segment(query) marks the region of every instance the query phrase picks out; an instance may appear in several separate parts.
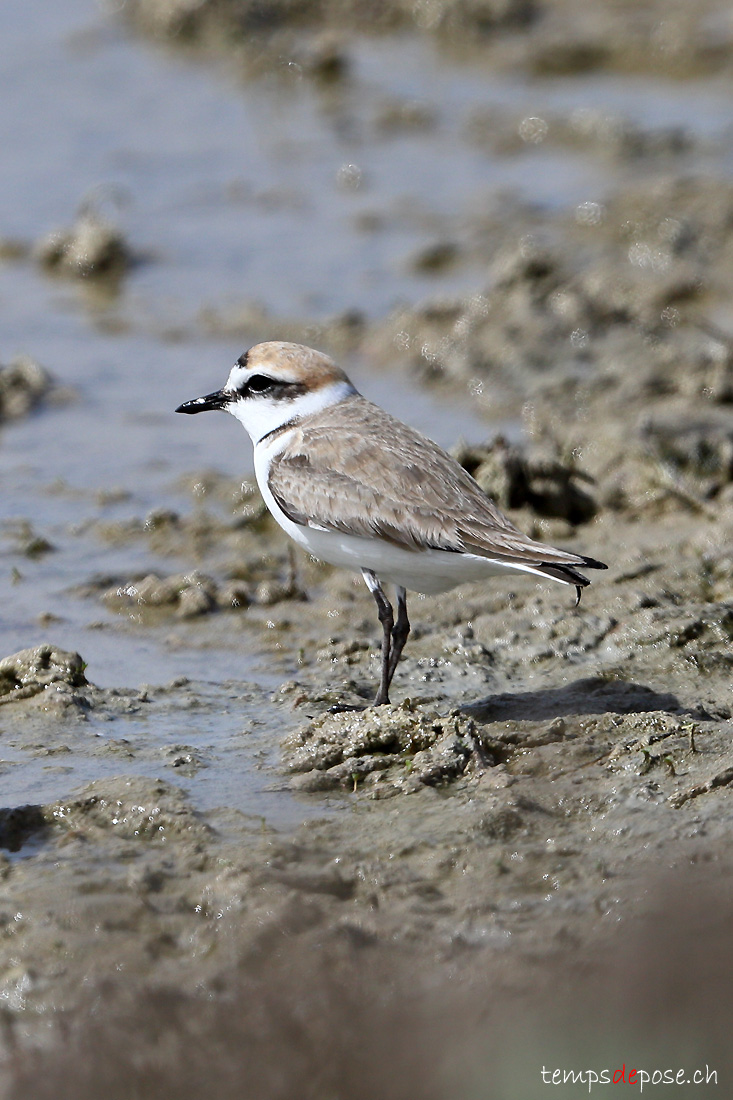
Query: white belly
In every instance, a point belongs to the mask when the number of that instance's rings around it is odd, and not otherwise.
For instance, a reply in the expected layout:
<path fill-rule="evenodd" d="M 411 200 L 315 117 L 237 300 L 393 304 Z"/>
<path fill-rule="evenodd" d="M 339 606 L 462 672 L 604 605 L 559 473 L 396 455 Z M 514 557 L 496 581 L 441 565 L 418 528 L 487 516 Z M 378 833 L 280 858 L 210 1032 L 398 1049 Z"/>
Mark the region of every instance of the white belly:
<path fill-rule="evenodd" d="M 371 570 L 384 582 L 389 582 L 420 593 L 433 594 L 444 592 L 460 584 L 510 572 L 517 572 L 516 568 L 475 555 L 431 549 L 420 551 L 409 550 L 380 539 L 372 539 L 310 528 L 299 527 L 283 517 L 285 524 L 276 517 L 287 533 L 310 553 L 321 560 L 358 571 L 365 568 Z"/>

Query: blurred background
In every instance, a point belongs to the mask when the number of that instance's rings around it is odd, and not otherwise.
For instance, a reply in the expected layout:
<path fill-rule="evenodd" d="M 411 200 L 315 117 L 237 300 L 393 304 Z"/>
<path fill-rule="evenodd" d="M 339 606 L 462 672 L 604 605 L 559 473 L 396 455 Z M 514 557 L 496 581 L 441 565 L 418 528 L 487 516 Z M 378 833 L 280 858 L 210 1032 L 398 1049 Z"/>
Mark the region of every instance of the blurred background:
<path fill-rule="evenodd" d="M 617 563 L 603 605 L 613 618 L 573 642 L 612 678 L 620 662 L 640 682 L 677 699 L 667 710 L 713 724 L 719 741 L 702 780 L 715 795 L 714 859 L 724 859 L 728 830 L 730 585 L 733 578 L 733 14 L 720 0 L 142 0 L 4 0 L 0 8 L 0 635 L 0 699 L 19 704 L 47 683 L 18 651 L 51 644 L 66 709 L 47 716 L 0 707 L 2 814 L 49 805 L 38 817 L 2 817 L 5 926 L 14 930 L 3 987 L 10 1096 L 48 1095 L 25 1051 L 40 1043 L 27 1014 L 76 1008 L 73 973 L 94 927 L 106 929 L 66 1062 L 51 1041 L 43 1078 L 63 1097 L 118 1080 L 114 1034 L 144 1050 L 135 1096 L 193 1095 L 194 1069 L 151 1023 L 137 984 L 104 992 L 106 937 L 115 920 L 74 909 L 75 948 L 57 949 L 59 913 L 41 936 L 53 891 L 106 890 L 129 856 L 104 847 L 44 893 L 39 877 L 61 858 L 35 835 L 49 821 L 82 814 L 58 809 L 76 787 L 126 774 L 150 785 L 162 773 L 227 841 L 247 835 L 249 876 L 262 834 L 323 816 L 347 824 L 351 808 L 340 796 L 298 797 L 280 781 L 278 740 L 295 720 L 272 710 L 269 696 L 313 655 L 349 593 L 308 562 L 302 568 L 319 620 L 299 604 L 285 545 L 260 512 L 247 439 L 232 421 L 173 416 L 177 404 L 222 386 L 234 358 L 260 339 L 294 339 L 334 354 L 365 394 L 450 448 L 529 531 Z M 320 915 L 265 905 L 255 920 L 279 945 L 272 988 L 262 963 L 271 947 L 226 934 L 236 975 L 221 995 L 237 1006 L 229 1022 L 213 1008 L 187 1041 L 225 1051 L 204 1061 L 224 1096 L 438 1095 L 494 1098 L 541 1096 L 532 1037 L 570 1063 L 578 1050 L 544 1025 L 580 944 L 590 979 L 574 976 L 561 1001 L 568 1029 L 595 1012 L 620 1062 L 629 1034 L 654 1033 L 639 1054 L 650 1062 L 672 1056 L 660 1037 L 665 1016 L 681 1059 L 724 1057 L 718 1027 L 730 1019 L 729 997 L 713 962 L 731 962 L 720 924 L 709 932 L 709 951 L 673 981 L 666 972 L 720 901 L 714 871 L 670 928 L 669 955 L 649 946 L 688 881 L 662 841 L 685 842 L 684 866 L 696 864 L 709 818 L 695 824 L 691 795 L 685 825 L 650 825 L 633 856 L 662 846 L 648 909 L 628 948 L 620 937 L 609 954 L 636 975 L 628 985 L 598 963 L 608 945 L 586 939 L 592 913 L 634 912 L 645 884 L 620 885 L 612 903 L 577 888 L 575 917 L 548 947 L 536 923 L 519 959 L 502 950 L 462 988 L 473 968 L 416 916 L 405 950 L 365 965 L 349 952 L 373 933 L 351 924 L 335 976 L 321 972 Z M 203 986 L 187 930 L 144 948 L 161 966 L 162 1014 L 185 1032 Z M 255 1035 L 274 1064 L 298 1049 L 293 1073 L 257 1073 L 248 1092 L 237 1050 Z M 497 982 L 528 1043 L 502 1048 L 488 990 Z M 78 701 L 63 653 L 79 651 L 100 694 Z M 112 1022 L 95 1031 L 89 1080 L 76 1077 L 97 995 Z M 466 637 L 440 673 L 427 673 L 427 648 L 413 676 L 455 686 L 449 665 L 472 661 Z M 167 876 L 158 864 L 118 887 L 151 899 Z M 426 632 L 456 630 L 454 605 L 421 607 Z M 519 673 L 500 659 L 479 690 L 506 688 Z M 280 943 L 304 931 L 317 960 L 311 968 Z M 187 895 L 180 910 L 213 913 L 228 890 L 219 882 L 206 904 Z M 366 610 L 349 611 L 354 623 L 365 655 L 374 638 Z M 707 975 L 721 1014 L 701 1006 L 696 974 Z M 422 938 L 424 978 L 416 995 L 409 955 Z M 328 1046 L 344 1015 L 357 1022 L 338 1049 Z M 118 969 L 147 969 L 128 942 Z M 352 658 L 332 647 L 317 658 L 326 669 Z M 179 881 L 236 857 L 195 867 L 190 851 Z M 326 1049 L 344 1075 L 317 1076 Z M 482 1045 L 491 1033 L 491 1057 L 505 1061 L 493 1078 Z M 700 1018 L 687 1047 L 681 1041 L 695 1004 Z M 448 1083 L 433 1077 L 431 1055 L 438 1049 Z M 594 999 L 608 987 L 612 1025 Z M 594 1067 L 612 1056 L 588 1041 Z M 191 964 L 184 994 L 171 975 Z M 495 950 L 494 932 L 466 942 Z M 30 904 L 32 933 L 14 916 Z M 329 859 L 347 842 L 329 833 Z M 421 1027 L 400 1029 L 413 1007 Z M 383 1050 L 388 1073 L 370 1077 Z M 249 1008 L 269 988 L 261 1017 Z M 129 939 L 143 927 L 127 913 Z M 236 728 L 245 698 L 246 737 Z M 359 1062 L 362 1029 L 371 1055 Z"/>

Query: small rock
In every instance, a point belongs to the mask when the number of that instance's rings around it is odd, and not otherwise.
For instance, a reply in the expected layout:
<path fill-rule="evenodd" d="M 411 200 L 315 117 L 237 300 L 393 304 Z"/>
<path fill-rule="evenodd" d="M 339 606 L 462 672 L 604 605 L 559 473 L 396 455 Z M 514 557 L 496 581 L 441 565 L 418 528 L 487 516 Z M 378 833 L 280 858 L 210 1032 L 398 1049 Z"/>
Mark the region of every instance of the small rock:
<path fill-rule="evenodd" d="M 6 366 L 0 366 L 0 421 L 7 419 L 15 419 L 25 416 L 43 400 L 54 387 L 54 382 L 50 374 L 34 360 L 27 356 L 21 356 Z"/>
<path fill-rule="evenodd" d="M 452 241 L 439 241 L 421 248 L 412 258 L 410 264 L 413 271 L 419 274 L 426 274 L 441 273 L 447 268 L 456 262 L 459 256 L 459 249 L 456 243 Z"/>
<path fill-rule="evenodd" d="M 215 607 L 215 601 L 213 596 L 204 585 L 193 585 L 186 588 L 180 593 L 176 615 L 180 618 L 191 618 L 205 614 Z"/>
<path fill-rule="evenodd" d="M 464 772 L 473 752 L 473 746 L 466 737 L 451 733 L 438 740 L 434 746 L 427 750 L 423 750 L 415 755 L 410 775 L 427 785 L 436 785 L 455 778 Z"/>
<path fill-rule="evenodd" d="M 72 713 L 82 717 L 92 704 L 86 694 L 80 694 L 74 689 L 83 687 L 94 690 L 84 677 L 85 663 L 78 653 L 66 652 L 48 644 L 44 644 L 17 653 L 0 661 L 0 705 L 32 699 L 35 709 L 57 717 L 65 717 Z"/>
<path fill-rule="evenodd" d="M 553 458 L 528 458 L 519 447 L 510 444 L 501 436 L 482 447 L 470 447 L 463 445 L 453 450 L 453 455 L 475 479 L 483 490 L 500 508 L 515 509 L 526 507 L 539 516 L 566 520 L 574 526 L 589 521 L 597 512 L 597 505 L 586 486 L 592 483 L 592 479 L 578 468 Z"/>
<path fill-rule="evenodd" d="M 130 267 L 132 262 L 131 253 L 120 231 L 92 211 L 85 210 L 70 229 L 55 231 L 39 243 L 35 250 L 36 258 L 43 267 L 77 278 L 96 278 L 120 275 Z"/>
<path fill-rule="evenodd" d="M 379 773 L 384 775 L 386 784 L 406 794 L 425 785 L 434 786 L 454 779 L 464 772 L 475 751 L 477 732 L 473 720 L 461 714 L 438 715 L 425 708 L 414 708 L 407 702 L 399 706 L 371 707 L 363 711 L 328 714 L 309 723 L 290 735 L 285 742 L 288 771 L 302 774 L 290 784 L 301 790 L 324 790 L 338 786 L 354 788 Z"/>
<path fill-rule="evenodd" d="M 324 83 L 329 83 L 342 80 L 348 75 L 349 67 L 349 60 L 344 41 L 340 36 L 327 32 L 314 38 L 305 44 L 298 53 L 296 60 L 301 66 L 304 72 Z"/>

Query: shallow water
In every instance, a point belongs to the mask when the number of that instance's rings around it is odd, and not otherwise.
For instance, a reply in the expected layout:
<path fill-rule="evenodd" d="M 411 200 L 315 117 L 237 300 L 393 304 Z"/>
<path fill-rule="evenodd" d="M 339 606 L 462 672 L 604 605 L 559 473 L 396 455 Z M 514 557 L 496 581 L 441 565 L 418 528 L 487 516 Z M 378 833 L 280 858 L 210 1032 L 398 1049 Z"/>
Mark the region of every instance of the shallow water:
<path fill-rule="evenodd" d="M 486 273 L 470 258 L 436 276 L 417 272 L 409 259 L 417 247 L 464 232 L 467 219 L 507 190 L 530 202 L 569 210 L 580 201 L 599 200 L 636 166 L 540 142 L 499 157 L 482 150 L 465 136 L 470 112 L 490 107 L 529 116 L 598 109 L 647 127 L 682 126 L 708 145 L 690 155 L 690 168 L 729 173 L 733 167 L 728 88 L 716 80 L 680 84 L 596 76 L 535 82 L 484 75 L 480 67 L 437 56 L 431 43 L 404 37 L 350 43 L 351 76 L 337 98 L 292 72 L 242 81 L 227 67 L 211 68 L 131 39 L 102 6 L 83 0 L 48 6 L 43 0 L 5 0 L 0 10 L 0 147 L 3 151 L 0 236 L 33 241 L 72 221 L 81 201 L 90 195 L 118 220 L 142 261 L 126 279 L 118 296 L 103 300 L 86 286 L 42 275 L 30 260 L 0 264 L 0 356 L 29 353 L 74 392 L 71 400 L 1 429 L 0 576 L 2 584 L 1 656 L 45 640 L 83 653 L 93 682 L 110 688 L 162 683 L 182 675 L 219 686 L 201 691 L 203 712 L 180 710 L 176 701 L 115 722 L 138 747 L 131 768 L 155 775 L 156 757 L 169 743 L 197 741 L 207 765 L 184 784 L 202 809 L 223 803 L 285 822 L 306 812 L 293 796 L 272 792 L 277 739 L 269 729 L 240 741 L 238 706 L 226 701 L 235 681 L 251 681 L 262 690 L 248 715 L 267 723 L 267 693 L 279 683 L 252 629 L 206 649 L 167 646 L 165 630 L 135 629 L 99 604 L 71 591 L 96 574 L 186 570 L 192 563 L 162 561 L 140 544 L 103 545 L 85 523 L 145 516 L 153 508 L 191 509 L 180 476 L 213 467 L 236 477 L 251 473 L 250 446 L 237 424 L 214 417 L 187 421 L 172 414 L 177 403 L 219 386 L 241 345 L 207 335 L 197 318 L 207 304 L 224 311 L 254 300 L 272 316 L 321 318 L 356 307 L 371 318 L 400 303 L 479 288 Z M 461 436 L 478 441 L 487 435 L 487 409 L 472 407 L 466 394 L 432 396 L 402 376 L 373 371 L 364 360 L 347 364 L 363 391 L 447 446 Z M 1 713 L 4 804 L 49 800 L 78 783 L 123 766 L 77 747 L 63 766 L 14 749 L 6 715 Z M 434 114 L 435 124 L 409 133 L 380 130 L 375 119 L 394 100 L 418 102 Z M 52 543 L 56 550 L 33 560 L 19 555 L 16 536 L 20 519 Z M 264 756 L 265 774 L 252 766 L 252 746 Z M 377 215 L 376 229 L 364 230 L 363 215 Z M 120 489 L 119 500 L 98 497 Z"/>

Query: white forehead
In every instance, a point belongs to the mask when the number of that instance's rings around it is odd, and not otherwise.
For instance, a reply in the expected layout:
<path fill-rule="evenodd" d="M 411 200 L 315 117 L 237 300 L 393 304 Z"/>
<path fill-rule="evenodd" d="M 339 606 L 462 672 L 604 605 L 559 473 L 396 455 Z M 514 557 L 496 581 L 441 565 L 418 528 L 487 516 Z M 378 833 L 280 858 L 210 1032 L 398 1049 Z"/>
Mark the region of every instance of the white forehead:
<path fill-rule="evenodd" d="M 231 391 L 236 391 L 248 377 L 255 373 L 250 366 L 243 366 L 239 363 L 235 363 L 230 372 L 224 388 Z"/>

